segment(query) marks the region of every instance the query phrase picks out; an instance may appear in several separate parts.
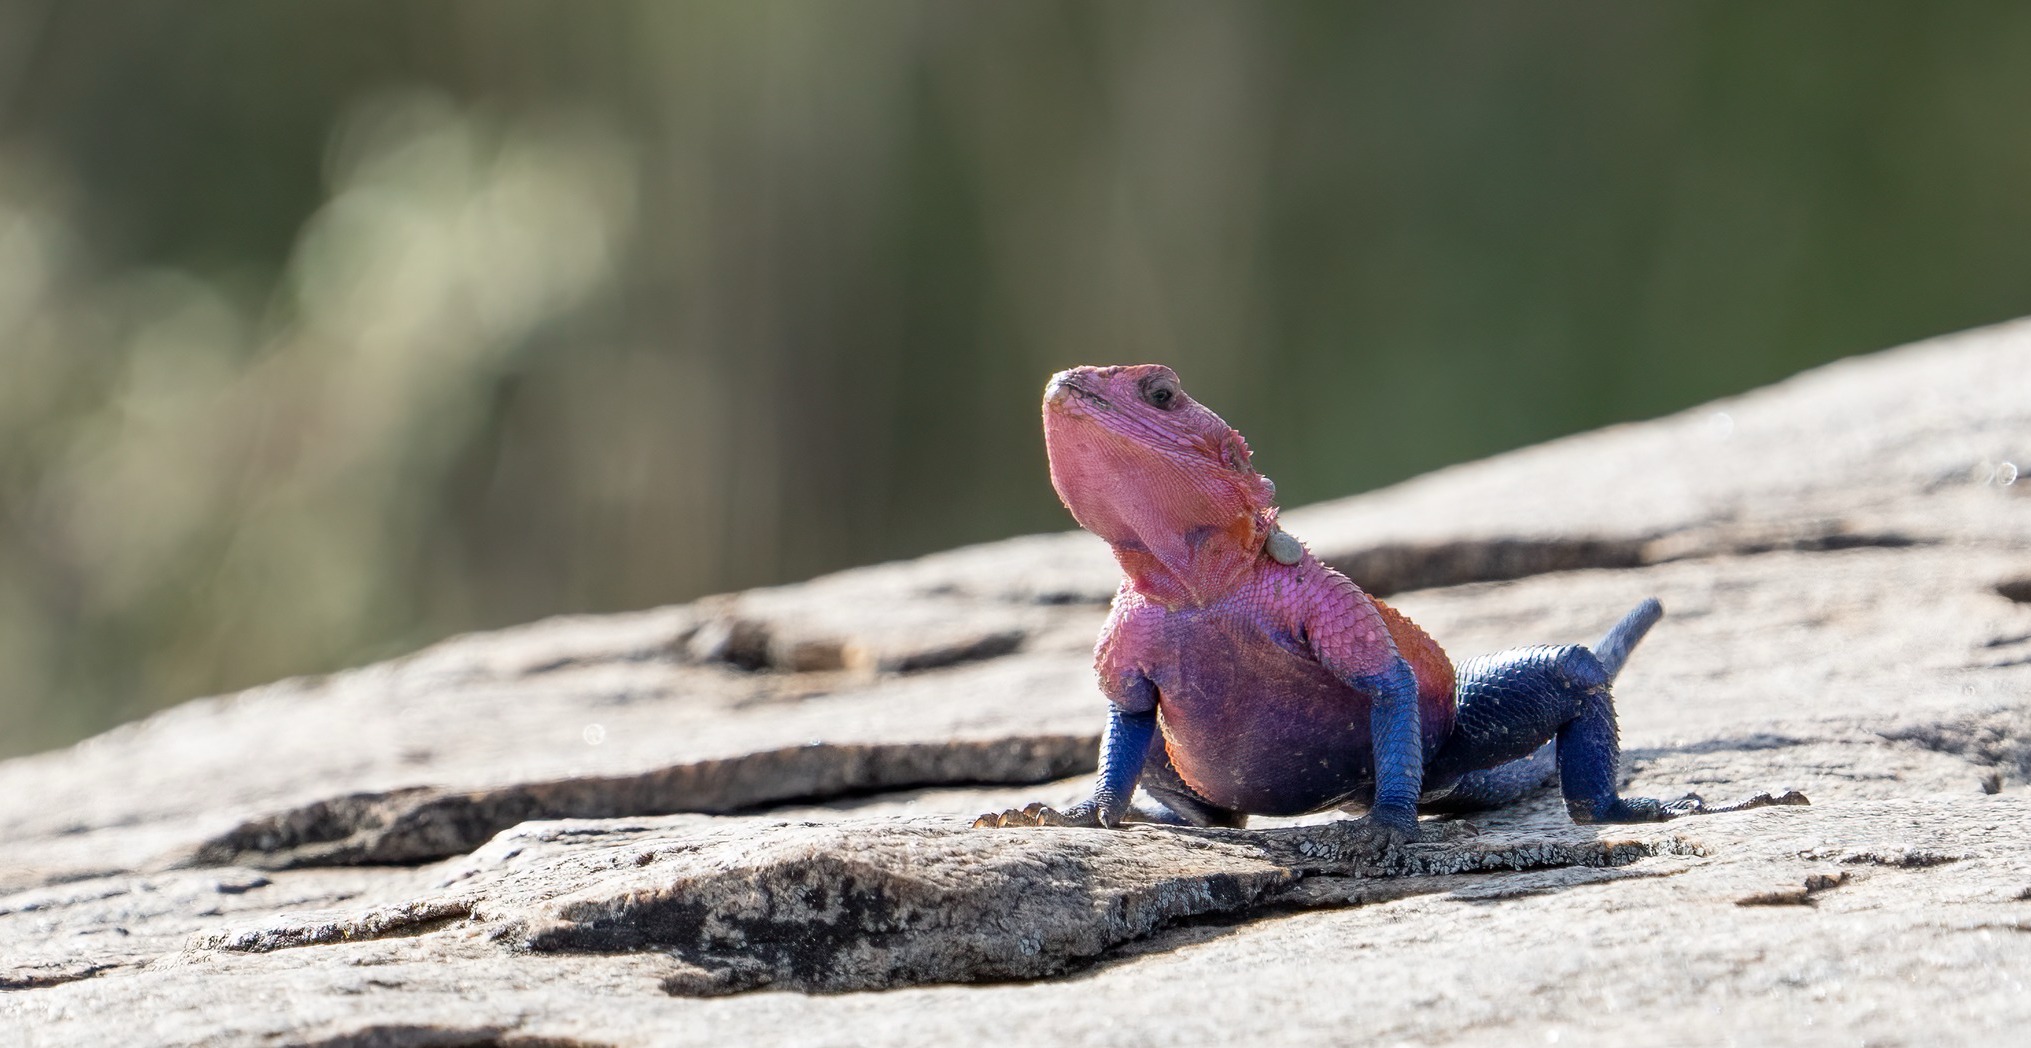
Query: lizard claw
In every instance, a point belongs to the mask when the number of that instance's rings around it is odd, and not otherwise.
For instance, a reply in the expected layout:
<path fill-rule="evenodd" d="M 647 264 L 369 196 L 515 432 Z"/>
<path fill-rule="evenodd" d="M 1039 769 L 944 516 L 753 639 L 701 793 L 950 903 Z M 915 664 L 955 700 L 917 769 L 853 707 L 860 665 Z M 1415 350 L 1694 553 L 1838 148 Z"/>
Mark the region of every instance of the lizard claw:
<path fill-rule="evenodd" d="M 1319 827 L 1317 832 L 1331 857 L 1343 860 L 1358 857 L 1377 858 L 1402 845 L 1419 842 L 1424 839 L 1424 830 L 1417 828 L 1408 828 L 1379 821 L 1371 815 L 1356 819 L 1341 820 Z"/>
<path fill-rule="evenodd" d="M 1684 799 L 1696 802 L 1694 810 L 1680 814 L 1716 814 L 1743 811 L 1772 806 L 1810 806 L 1811 802 L 1803 792 L 1793 789 L 1776 795 L 1763 791 L 1736 803 L 1709 807 L 1698 795 L 1689 795 Z"/>
<path fill-rule="evenodd" d="M 1710 810 L 1701 796 L 1695 793 L 1689 793 L 1677 799 L 1658 803 L 1662 820 L 1688 815 L 1705 813 Z"/>
<path fill-rule="evenodd" d="M 973 828 L 994 828 L 1032 826 L 1036 825 L 1035 816 L 1025 809 L 1010 808 L 997 813 L 992 812 L 980 814 L 973 822 Z"/>
<path fill-rule="evenodd" d="M 1097 806 L 1089 802 L 1073 806 L 1062 812 L 1037 802 L 1033 802 L 1020 809 L 1007 809 L 999 813 L 984 813 L 973 821 L 973 828 L 991 828 L 1049 826 L 1098 827 L 1102 825 Z"/>

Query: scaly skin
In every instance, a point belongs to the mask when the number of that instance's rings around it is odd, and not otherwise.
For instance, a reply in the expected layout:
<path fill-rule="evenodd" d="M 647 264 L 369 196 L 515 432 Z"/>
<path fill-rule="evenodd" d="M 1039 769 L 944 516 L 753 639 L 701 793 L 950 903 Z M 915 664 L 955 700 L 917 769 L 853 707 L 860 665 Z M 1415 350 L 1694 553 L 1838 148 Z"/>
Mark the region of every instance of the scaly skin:
<path fill-rule="evenodd" d="M 1111 707 L 1094 797 L 1061 813 L 1039 805 L 982 816 L 975 825 L 1119 825 L 1138 784 L 1161 806 L 1134 810 L 1153 822 L 1240 826 L 1250 814 L 1293 815 L 1340 807 L 1368 809 L 1354 829 L 1384 846 L 1416 837 L 1418 810 L 1476 810 L 1511 802 L 1546 781 L 1556 762 L 1570 813 L 1581 822 L 1651 821 L 1704 810 L 1696 797 L 1668 803 L 1616 796 L 1614 784 L 1618 747 L 1609 683 L 1633 646 L 1662 613 L 1654 600 L 1637 608 L 1594 647 L 1531 647 L 1472 660 L 1458 671 L 1425 633 L 1317 558 L 1277 526 L 1273 484 L 1253 469 L 1247 443 L 1216 414 L 1187 397 L 1168 367 L 1081 367 L 1054 375 L 1045 391 L 1044 422 L 1053 485 L 1079 524 L 1108 541 L 1125 576 L 1096 648 L 1096 671 Z"/>

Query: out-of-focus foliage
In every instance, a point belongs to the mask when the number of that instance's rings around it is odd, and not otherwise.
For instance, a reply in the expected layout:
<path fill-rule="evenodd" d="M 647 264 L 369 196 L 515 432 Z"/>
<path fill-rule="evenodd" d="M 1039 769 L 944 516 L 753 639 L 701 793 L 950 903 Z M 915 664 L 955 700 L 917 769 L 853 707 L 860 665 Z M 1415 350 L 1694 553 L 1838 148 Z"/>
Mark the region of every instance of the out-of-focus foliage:
<path fill-rule="evenodd" d="M 450 632 L 567 611 L 639 606 L 1067 523 L 1043 475 L 1034 404 L 1044 375 L 1068 363 L 1163 359 L 1247 434 L 1289 503 L 1348 493 L 1531 440 L 1680 407 L 1848 353 L 2031 311 L 2031 7 L 2007 4 L 1727 4 L 681 3 L 0 1 L 0 755 L 62 742 L 170 701 L 291 673 L 329 669 Z"/>

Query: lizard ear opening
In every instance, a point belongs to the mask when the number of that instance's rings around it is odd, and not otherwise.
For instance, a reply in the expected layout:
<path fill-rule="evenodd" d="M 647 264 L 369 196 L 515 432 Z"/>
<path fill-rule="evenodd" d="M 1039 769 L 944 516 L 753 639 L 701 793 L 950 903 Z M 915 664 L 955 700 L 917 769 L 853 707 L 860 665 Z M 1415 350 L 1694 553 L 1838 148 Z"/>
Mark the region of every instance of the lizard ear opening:
<path fill-rule="evenodd" d="M 1238 431 L 1230 430 L 1221 447 L 1222 457 L 1228 467 L 1239 472 L 1252 472 L 1251 455 L 1245 441 Z"/>

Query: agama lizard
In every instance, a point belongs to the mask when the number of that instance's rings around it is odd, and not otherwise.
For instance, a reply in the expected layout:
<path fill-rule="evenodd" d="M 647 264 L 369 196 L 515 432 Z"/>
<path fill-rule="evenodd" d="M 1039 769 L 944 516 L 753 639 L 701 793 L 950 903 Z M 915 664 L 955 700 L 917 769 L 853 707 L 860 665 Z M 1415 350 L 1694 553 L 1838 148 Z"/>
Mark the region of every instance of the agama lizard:
<path fill-rule="evenodd" d="M 1386 845 L 1417 838 L 1419 811 L 1479 811 L 1515 801 L 1557 773 L 1568 811 L 1577 823 L 1656 821 L 1705 810 L 1696 796 L 1668 802 L 1617 794 L 1618 731 L 1609 686 L 1633 647 L 1663 614 L 1657 600 L 1644 601 L 1591 649 L 1575 645 L 1520 648 L 1472 659 L 1457 669 L 1424 630 L 1314 556 L 1278 524 L 1273 484 L 1256 471 L 1242 435 L 1185 393 L 1169 367 L 1079 367 L 1054 375 L 1045 390 L 1043 415 L 1052 484 L 1079 524 L 1109 542 L 1124 576 L 1095 649 L 1099 685 L 1111 703 L 1093 796 L 1061 812 L 1040 805 L 981 816 L 976 825 L 1118 826 L 1139 784 L 1159 806 L 1134 809 L 1149 822 L 1242 827 L 1250 814 L 1285 816 L 1342 808 L 1368 811 L 1357 827 Z"/>

